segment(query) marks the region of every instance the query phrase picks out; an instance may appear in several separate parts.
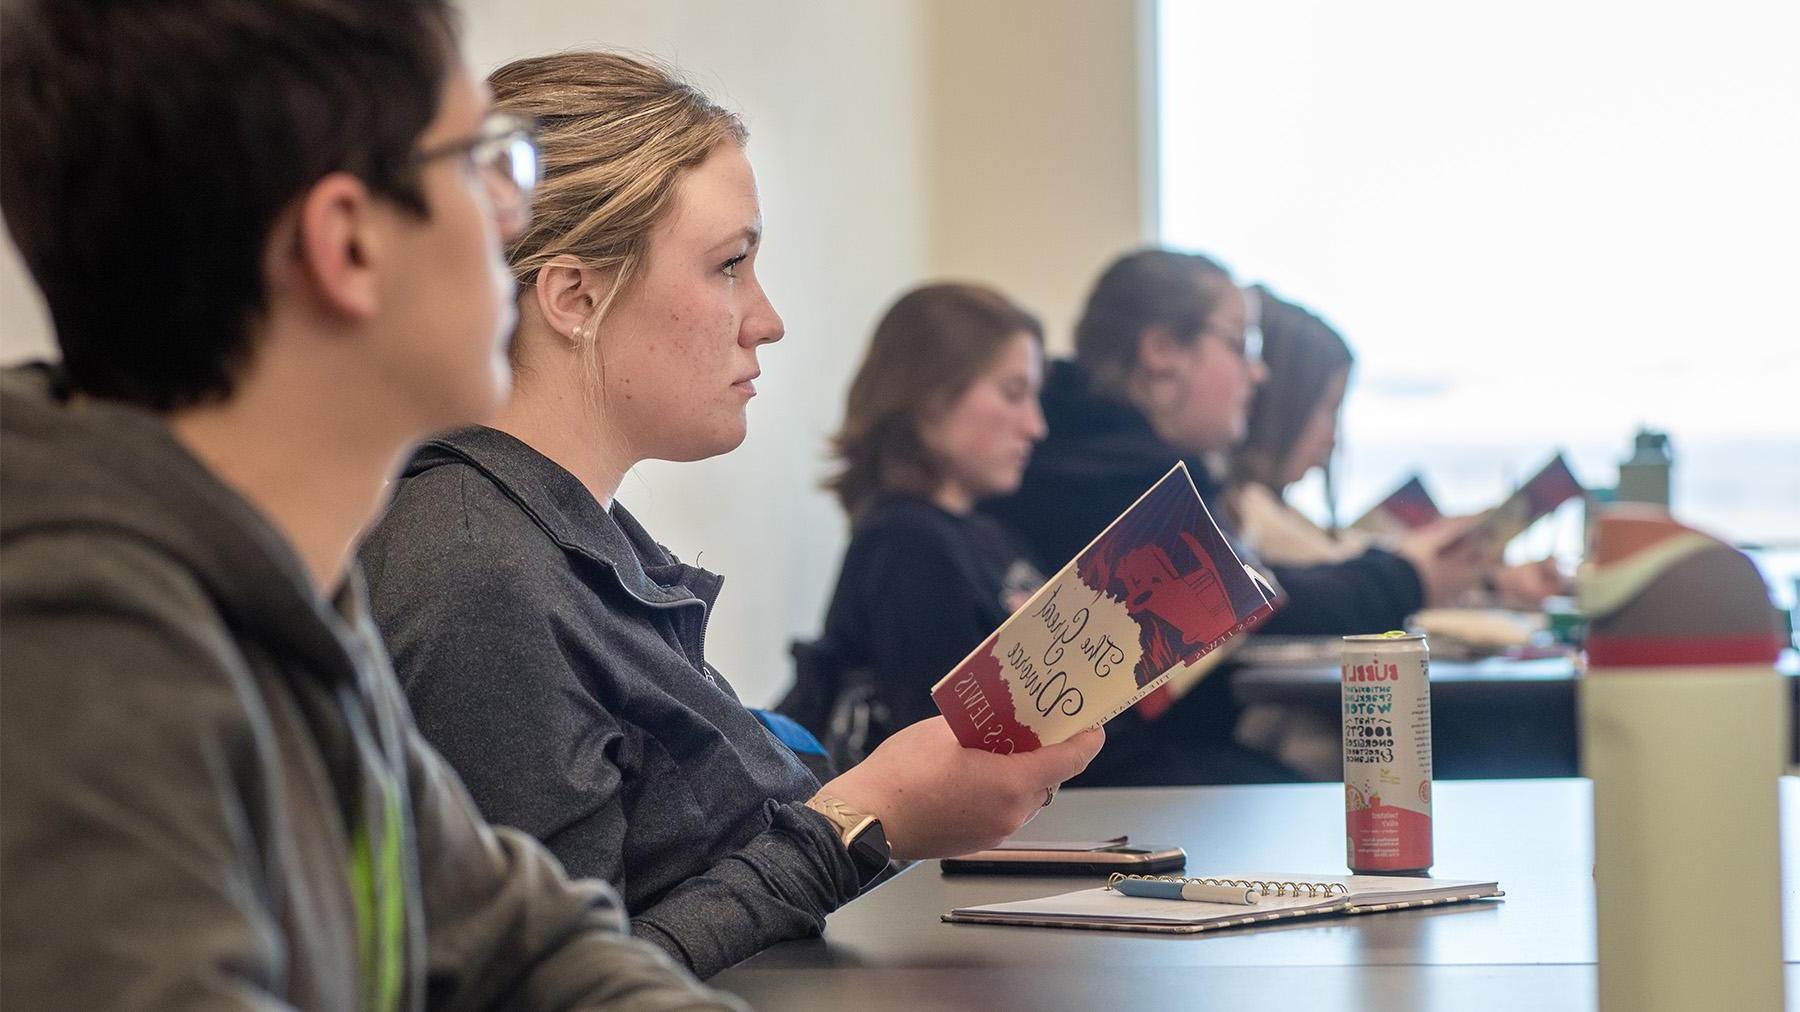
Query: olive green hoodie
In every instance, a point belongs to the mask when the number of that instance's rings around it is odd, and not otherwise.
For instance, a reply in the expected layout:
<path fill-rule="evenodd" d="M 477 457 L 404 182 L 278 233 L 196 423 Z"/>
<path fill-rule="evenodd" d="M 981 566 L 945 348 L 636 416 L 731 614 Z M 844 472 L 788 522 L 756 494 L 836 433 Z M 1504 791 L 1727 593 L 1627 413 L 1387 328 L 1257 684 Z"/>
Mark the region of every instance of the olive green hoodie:
<path fill-rule="evenodd" d="M 121 405 L 65 402 L 50 369 L 31 367 L 0 372 L 0 966 L 0 1005 L 9 1008 L 197 1007 L 418 1008 L 732 1008 L 734 1000 L 696 985 L 650 945 L 622 936 L 626 916 L 604 883 L 566 880 L 556 862 L 526 836 L 484 824 L 456 778 L 415 732 L 367 613 L 360 577 L 354 573 L 332 603 L 314 595 L 295 554 L 260 514 L 185 451 L 156 416 Z"/>

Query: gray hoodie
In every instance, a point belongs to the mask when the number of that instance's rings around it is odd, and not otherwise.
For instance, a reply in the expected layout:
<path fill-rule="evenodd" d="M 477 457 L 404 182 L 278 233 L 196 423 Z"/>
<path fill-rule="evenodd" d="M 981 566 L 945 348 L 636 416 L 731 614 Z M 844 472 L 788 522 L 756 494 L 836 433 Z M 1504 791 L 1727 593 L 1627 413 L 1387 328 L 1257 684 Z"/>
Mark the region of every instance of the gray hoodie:
<path fill-rule="evenodd" d="M 0 372 L 0 937 L 0 1004 L 8 1008 L 196 1007 L 421 1008 L 738 1008 L 732 999 L 694 984 L 653 947 L 621 935 L 626 922 L 613 892 L 601 882 L 566 880 L 555 860 L 524 835 L 484 824 L 454 775 L 414 731 L 354 575 L 331 605 L 315 597 L 290 547 L 256 511 L 183 449 L 156 416 L 117 404 L 66 404 L 46 368 Z"/>
<path fill-rule="evenodd" d="M 573 475 L 525 443 L 501 431 L 474 426 L 431 440 L 405 471 L 392 506 L 363 547 L 377 621 L 391 643 L 399 677 L 423 733 L 463 777 L 484 814 L 542 839 L 569 869 L 615 883 L 631 908 L 634 930 L 706 978 L 777 942 L 820 933 L 826 915 L 858 894 L 861 877 L 831 823 L 803 804 L 820 786 L 792 751 L 764 727 L 705 658 L 705 628 L 723 578 L 675 559 L 618 502 L 606 511 Z"/>

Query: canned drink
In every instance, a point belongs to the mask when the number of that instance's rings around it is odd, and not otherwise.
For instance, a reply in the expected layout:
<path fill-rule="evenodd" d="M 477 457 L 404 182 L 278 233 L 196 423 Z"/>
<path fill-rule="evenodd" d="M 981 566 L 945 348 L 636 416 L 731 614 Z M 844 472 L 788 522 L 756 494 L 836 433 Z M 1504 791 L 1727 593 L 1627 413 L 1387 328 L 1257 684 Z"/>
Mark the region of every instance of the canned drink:
<path fill-rule="evenodd" d="M 1432 745 L 1427 643 L 1423 634 L 1391 633 L 1343 637 L 1341 692 L 1348 867 L 1355 873 L 1425 872 L 1433 863 L 1432 830 Z"/>

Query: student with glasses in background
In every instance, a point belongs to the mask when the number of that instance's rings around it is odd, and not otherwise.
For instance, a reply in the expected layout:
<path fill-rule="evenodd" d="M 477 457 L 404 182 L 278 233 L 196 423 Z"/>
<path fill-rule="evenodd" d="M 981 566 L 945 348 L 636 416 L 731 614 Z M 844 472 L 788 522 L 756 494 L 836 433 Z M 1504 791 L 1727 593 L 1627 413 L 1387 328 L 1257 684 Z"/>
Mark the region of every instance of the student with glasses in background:
<path fill-rule="evenodd" d="M 1364 555 L 1373 544 L 1388 548 L 1410 560 L 1416 553 L 1415 544 L 1435 544 L 1440 526 L 1463 527 L 1467 519 L 1441 519 L 1401 538 L 1384 538 L 1354 530 L 1338 530 L 1331 460 L 1338 443 L 1338 421 L 1350 381 L 1354 356 L 1341 335 L 1316 314 L 1258 285 L 1244 290 L 1257 312 L 1266 380 L 1259 385 L 1248 409 L 1245 437 L 1230 450 L 1224 516 L 1236 533 L 1265 563 L 1300 566 L 1347 561 Z M 1484 576 L 1500 604 L 1537 608 L 1545 596 L 1566 592 L 1551 560 L 1505 567 L 1495 553 Z M 1315 470 L 1322 472 L 1332 528 L 1322 528 L 1285 501 L 1287 489 Z M 1414 565 L 1429 569 L 1429 558 Z"/>
<path fill-rule="evenodd" d="M 1033 455 L 1017 493 L 982 506 L 1023 537 L 1046 573 L 1061 567 L 1179 460 L 1183 460 L 1214 516 L 1221 517 L 1220 489 L 1211 466 L 1244 437 L 1251 396 L 1266 376 L 1248 302 L 1225 268 L 1203 255 L 1152 248 L 1121 255 L 1097 279 L 1075 331 L 1075 358 L 1051 363 L 1042 397 L 1049 434 Z M 1271 634 L 1332 635 L 1386 631 L 1428 602 L 1454 596 L 1478 579 L 1485 550 L 1478 545 L 1447 548 L 1463 527 L 1448 524 L 1435 542 L 1418 544 L 1405 556 L 1374 548 L 1356 558 L 1333 565 L 1271 568 L 1288 601 L 1261 629 Z M 1077 784 L 1137 784 L 1292 780 L 1294 773 L 1236 746 L 1230 741 L 1237 713 L 1226 678 L 1214 675 L 1153 721 L 1134 708 L 1109 725 L 1111 743 Z"/>
<path fill-rule="evenodd" d="M 49 304 L 63 361 L 0 373 L 0 608 L 6 705 L 0 711 L 0 1003 L 9 1008 L 280 1007 L 329 1008 L 742 1008 L 696 983 L 651 945 L 627 937 L 620 901 L 604 882 L 572 882 L 535 840 L 484 822 L 452 772 L 414 730 L 371 619 L 353 551 L 412 446 L 430 432 L 489 416 L 511 387 L 506 343 L 515 315 L 500 244 L 524 227 L 538 162 L 528 129 L 516 119 L 486 116 L 487 95 L 459 57 L 450 8 L 437 0 L 58 2 L 7 4 L 0 27 L 0 199 L 9 229 Z"/>

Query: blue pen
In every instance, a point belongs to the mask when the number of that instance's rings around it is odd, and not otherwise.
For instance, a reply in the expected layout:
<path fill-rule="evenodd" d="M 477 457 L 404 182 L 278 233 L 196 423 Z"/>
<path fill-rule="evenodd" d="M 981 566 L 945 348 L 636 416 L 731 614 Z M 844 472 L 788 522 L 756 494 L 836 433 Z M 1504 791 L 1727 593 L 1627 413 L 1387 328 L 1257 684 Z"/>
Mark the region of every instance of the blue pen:
<path fill-rule="evenodd" d="M 1109 886 L 1123 895 L 1132 897 L 1205 902 L 1234 905 L 1256 905 L 1258 901 L 1254 889 L 1229 886 L 1218 886 L 1189 881 L 1120 878 Z"/>

